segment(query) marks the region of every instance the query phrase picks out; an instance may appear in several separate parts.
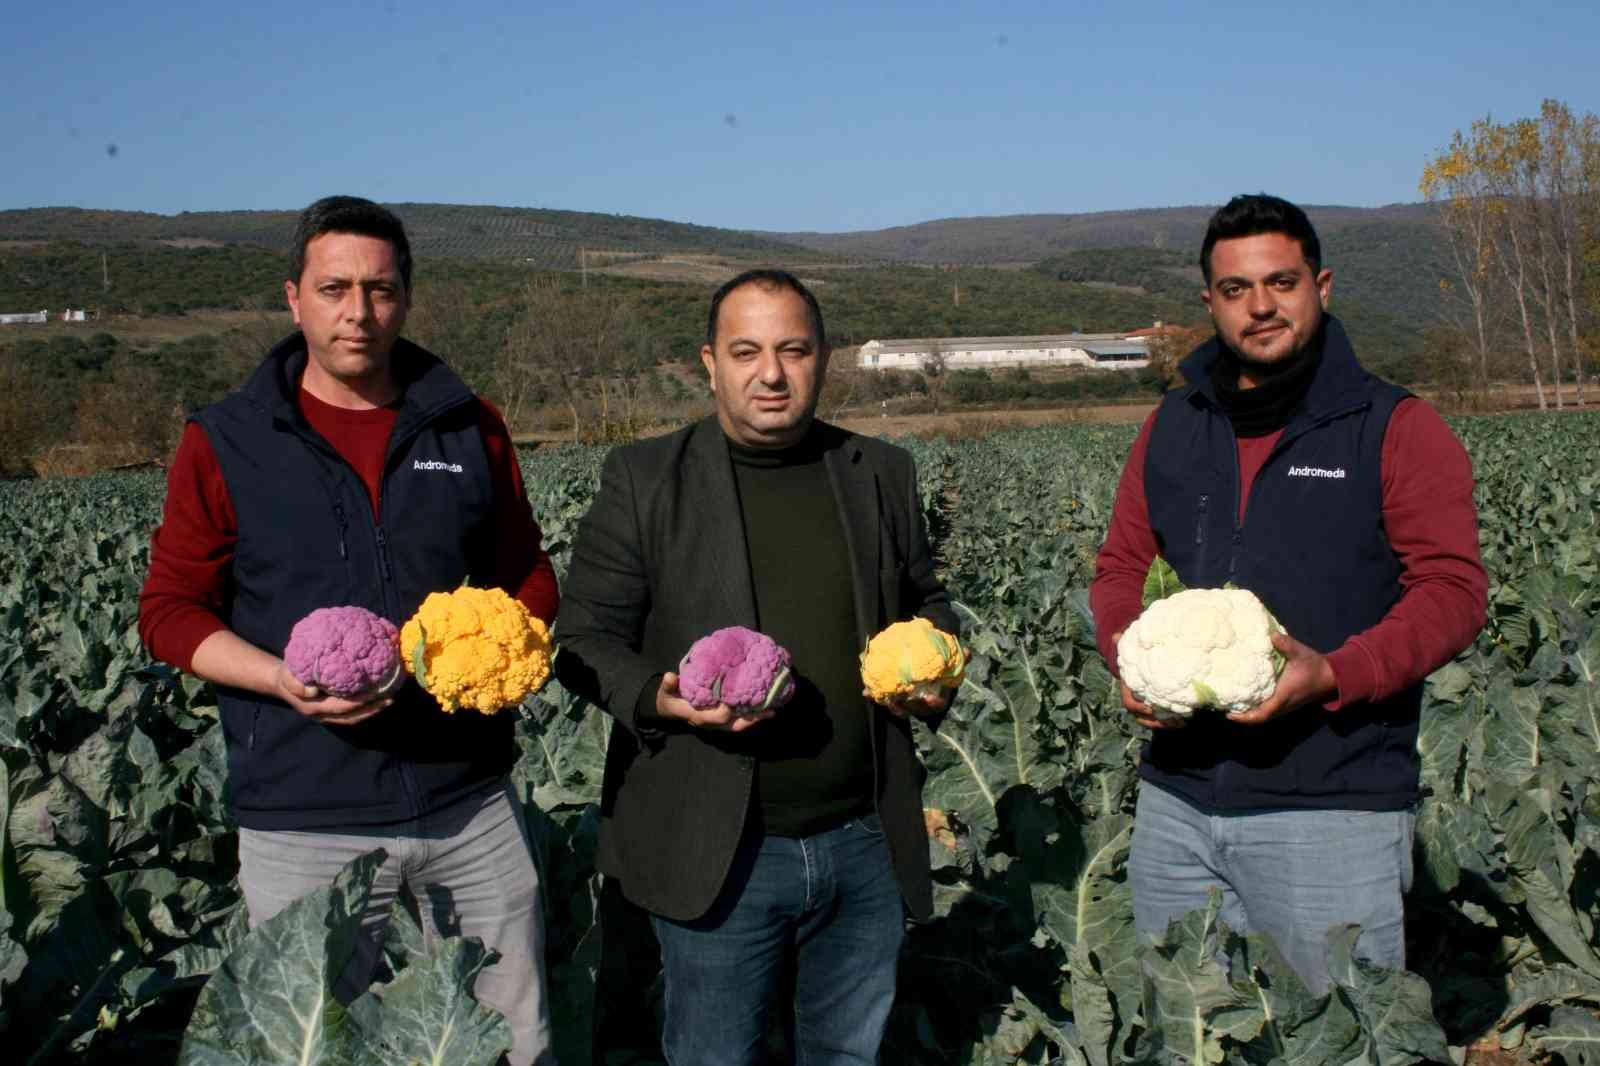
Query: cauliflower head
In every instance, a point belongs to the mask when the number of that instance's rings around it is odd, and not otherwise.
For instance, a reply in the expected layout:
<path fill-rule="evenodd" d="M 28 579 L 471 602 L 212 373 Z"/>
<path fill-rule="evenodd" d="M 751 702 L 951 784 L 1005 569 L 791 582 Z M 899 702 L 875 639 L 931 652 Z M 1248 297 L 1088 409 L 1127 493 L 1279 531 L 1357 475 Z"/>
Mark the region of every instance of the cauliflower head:
<path fill-rule="evenodd" d="M 540 688 L 549 677 L 553 652 L 547 625 L 529 613 L 524 605 L 501 589 L 465 587 L 430 594 L 400 631 L 400 646 L 410 650 L 405 665 L 447 713 L 466 707 L 488 715 L 517 704 Z"/>
<path fill-rule="evenodd" d="M 937 629 L 927 618 L 918 617 L 892 624 L 873 637 L 860 657 L 862 680 L 870 698 L 877 702 L 908 698 L 925 699 L 938 695 L 940 690 L 960 687 L 965 673 L 966 655 L 957 637 Z"/>
<path fill-rule="evenodd" d="M 1117 646 L 1118 664 L 1123 680 L 1140 700 L 1168 716 L 1187 717 L 1202 706 L 1232 713 L 1254 707 L 1273 692 L 1283 661 L 1270 639 L 1282 629 L 1255 594 L 1240 588 L 1201 588 L 1178 591 L 1150 603 L 1136 621 L 1124 631 Z"/>
<path fill-rule="evenodd" d="M 702 709 L 725 703 L 738 714 L 749 715 L 781 706 L 793 697 L 795 690 L 790 653 L 766 635 L 741 626 L 717 629 L 695 642 L 679 664 L 679 686 L 681 695 L 693 706 Z"/>
<path fill-rule="evenodd" d="M 396 627 L 388 620 L 361 606 L 339 606 L 314 609 L 293 626 L 283 656 L 286 669 L 303 684 L 312 685 L 330 695 L 347 699 L 368 694 L 386 696 L 404 680 Z"/>

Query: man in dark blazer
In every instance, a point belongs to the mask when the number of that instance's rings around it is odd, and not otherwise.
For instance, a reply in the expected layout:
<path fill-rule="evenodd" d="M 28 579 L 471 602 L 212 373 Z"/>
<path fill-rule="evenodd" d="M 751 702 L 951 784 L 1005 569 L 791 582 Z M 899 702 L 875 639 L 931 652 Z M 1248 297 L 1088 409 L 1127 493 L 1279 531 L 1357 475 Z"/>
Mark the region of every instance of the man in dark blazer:
<path fill-rule="evenodd" d="M 862 695 L 857 656 L 869 637 L 890 623 L 921 614 L 949 632 L 958 628 L 925 537 L 912 460 L 902 449 L 819 422 L 814 416 L 829 354 L 817 300 L 796 277 L 777 271 L 752 271 L 730 280 L 713 297 L 702 355 L 715 397 L 716 418 L 611 452 L 590 511 L 580 527 L 558 617 L 558 677 L 614 717 L 604 784 L 599 865 L 628 899 L 649 912 L 661 946 L 666 984 L 665 1053 L 672 1064 L 700 1066 L 757 1062 L 774 996 L 786 973 L 793 977 L 796 1051 L 810 1065 L 874 1062 L 892 1000 L 904 913 L 927 916 L 932 898 L 920 794 L 923 775 L 912 740 L 910 715 L 940 715 L 945 703 L 875 706 Z M 698 710 L 679 696 L 676 666 L 695 639 L 732 624 L 762 630 L 793 654 L 796 698 L 778 710 L 743 717 L 725 705 Z"/>

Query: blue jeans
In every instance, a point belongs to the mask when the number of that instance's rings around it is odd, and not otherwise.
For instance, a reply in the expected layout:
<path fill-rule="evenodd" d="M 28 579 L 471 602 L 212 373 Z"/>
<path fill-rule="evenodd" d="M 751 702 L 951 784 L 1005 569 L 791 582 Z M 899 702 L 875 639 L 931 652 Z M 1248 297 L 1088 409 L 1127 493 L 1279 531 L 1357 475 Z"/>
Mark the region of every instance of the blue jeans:
<path fill-rule="evenodd" d="M 1239 933 L 1261 932 L 1270 937 L 1314 995 L 1326 993 L 1330 982 L 1327 955 L 1328 933 L 1336 927 L 1356 922 L 1362 926 L 1356 954 L 1386 968 L 1404 968 L 1403 896 L 1412 882 L 1413 811 L 1289 810 L 1210 816 L 1158 787 L 1142 781 L 1128 866 L 1137 929 L 1148 939 L 1163 937 L 1171 920 L 1205 905 L 1211 887 L 1221 890 L 1221 920 Z"/>
<path fill-rule="evenodd" d="M 791 966 L 795 984 L 795 1066 L 875 1063 L 895 991 L 897 955 L 904 935 L 903 906 L 880 821 L 874 813 L 806 838 L 764 837 L 743 846 L 720 897 L 706 916 L 688 923 L 653 917 L 663 959 L 666 1007 L 664 1051 L 671 1066 L 743 1066 L 763 1062 L 770 1009 L 781 981 Z"/>

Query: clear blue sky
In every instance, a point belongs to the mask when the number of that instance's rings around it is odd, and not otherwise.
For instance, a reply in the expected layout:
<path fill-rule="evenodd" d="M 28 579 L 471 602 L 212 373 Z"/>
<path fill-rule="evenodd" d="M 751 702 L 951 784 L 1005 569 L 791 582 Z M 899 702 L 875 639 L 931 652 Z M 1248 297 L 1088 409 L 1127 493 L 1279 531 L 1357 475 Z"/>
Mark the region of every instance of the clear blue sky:
<path fill-rule="evenodd" d="M 191 2 L 117 6 L 63 0 L 9 5 L 0 48 L 0 208 L 67 206 L 145 210 L 297 209 L 318 196 L 341 191 L 386 200 L 533 206 L 637 215 L 735 228 L 842 231 L 898 225 L 946 217 L 1207 204 L 1261 188 L 1307 203 L 1370 205 L 1413 200 L 1423 160 L 1476 117 L 1532 116 L 1545 96 L 1600 112 L 1600 2 L 1115 3 L 788 4 L 466 3 L 457 9 L 398 0 L 257 6 Z"/>

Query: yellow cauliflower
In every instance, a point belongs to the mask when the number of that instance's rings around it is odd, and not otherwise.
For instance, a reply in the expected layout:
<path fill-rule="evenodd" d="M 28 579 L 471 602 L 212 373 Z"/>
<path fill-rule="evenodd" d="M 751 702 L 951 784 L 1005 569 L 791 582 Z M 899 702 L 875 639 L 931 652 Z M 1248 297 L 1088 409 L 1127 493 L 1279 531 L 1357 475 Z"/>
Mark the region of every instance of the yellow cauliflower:
<path fill-rule="evenodd" d="M 908 698 L 923 699 L 936 696 L 940 688 L 957 689 L 963 680 L 966 656 L 957 638 L 936 628 L 927 618 L 917 618 L 892 624 L 872 638 L 860 658 L 862 679 L 870 698 L 878 702 Z"/>
<path fill-rule="evenodd" d="M 546 623 L 530 614 L 524 605 L 501 589 L 465 587 L 430 594 L 400 632 L 400 647 L 406 652 L 405 663 L 420 685 L 433 695 L 447 713 L 463 707 L 490 714 L 517 704 L 541 687 L 549 676 L 553 651 Z"/>

